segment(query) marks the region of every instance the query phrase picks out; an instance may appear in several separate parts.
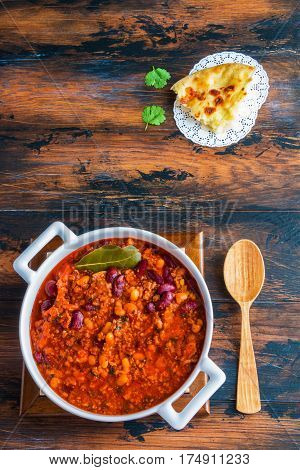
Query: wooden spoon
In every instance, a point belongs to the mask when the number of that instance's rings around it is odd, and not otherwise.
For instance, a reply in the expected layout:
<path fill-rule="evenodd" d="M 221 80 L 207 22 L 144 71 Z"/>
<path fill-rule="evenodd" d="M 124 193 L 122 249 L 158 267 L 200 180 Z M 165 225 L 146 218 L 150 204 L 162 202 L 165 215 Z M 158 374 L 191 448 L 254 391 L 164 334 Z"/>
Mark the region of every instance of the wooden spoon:
<path fill-rule="evenodd" d="M 243 239 L 235 243 L 230 249 L 227 254 L 224 265 L 224 276 L 226 287 L 231 295 L 241 307 L 242 317 L 240 352 L 237 391 L 237 399 L 236 406 L 237 410 L 243 413 L 250 414 L 260 411 L 261 407 L 258 378 L 255 357 L 253 348 L 250 328 L 249 313 L 250 307 L 260 292 L 264 282 L 265 274 L 265 269 L 262 255 L 256 244 L 252 241 Z"/>

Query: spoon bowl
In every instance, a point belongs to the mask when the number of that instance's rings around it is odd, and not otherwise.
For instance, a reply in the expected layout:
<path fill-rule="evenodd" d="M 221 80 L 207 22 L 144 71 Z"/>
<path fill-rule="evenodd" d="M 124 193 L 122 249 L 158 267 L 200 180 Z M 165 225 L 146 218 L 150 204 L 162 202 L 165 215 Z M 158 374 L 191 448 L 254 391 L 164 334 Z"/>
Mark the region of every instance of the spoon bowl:
<path fill-rule="evenodd" d="M 255 243 L 250 240 L 243 239 L 235 243 L 228 252 L 225 260 L 224 269 L 224 278 L 227 289 L 231 295 L 238 303 L 245 302 L 253 302 L 259 294 L 263 285 L 265 277 L 265 271 L 263 258 L 259 249 Z"/>

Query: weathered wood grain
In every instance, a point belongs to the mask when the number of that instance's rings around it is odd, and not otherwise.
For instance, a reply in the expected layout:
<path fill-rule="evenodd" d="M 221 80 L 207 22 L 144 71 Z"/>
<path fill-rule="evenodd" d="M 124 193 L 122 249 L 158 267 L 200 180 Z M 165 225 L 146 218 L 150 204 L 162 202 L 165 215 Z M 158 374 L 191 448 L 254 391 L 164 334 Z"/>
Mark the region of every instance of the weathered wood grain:
<path fill-rule="evenodd" d="M 209 201 L 227 201 L 233 203 L 237 209 L 250 209 L 254 206 L 261 209 L 280 208 L 297 209 L 299 199 L 299 186 L 296 178 L 288 178 L 299 173 L 299 144 L 290 131 L 281 136 L 274 134 L 267 135 L 256 129 L 239 143 L 223 149 L 201 148 L 188 141 L 178 131 L 170 132 L 155 129 L 143 134 L 123 132 L 91 132 L 78 129 L 54 130 L 40 134 L 13 132 L 11 137 L 3 136 L 2 159 L 1 196 L 0 209 L 61 209 L 62 201 L 66 199 L 78 204 L 78 210 L 85 201 L 101 202 L 104 198 L 108 204 L 117 205 L 141 200 L 153 207 L 158 209 L 168 202 L 184 208 L 189 200 L 205 204 Z"/>
<path fill-rule="evenodd" d="M 1 426 L 0 435 L 5 449 L 87 449 L 119 449 L 123 450 L 136 449 L 173 449 L 193 449 L 197 450 L 206 449 L 210 450 L 217 449 L 299 449 L 299 428 L 295 419 L 298 415 L 297 404 L 263 404 L 261 413 L 249 416 L 242 415 L 235 411 L 234 403 L 223 403 L 214 404 L 211 415 L 207 418 L 197 418 L 180 433 L 173 430 L 159 418 L 151 417 L 143 420 L 113 424 L 97 423 L 69 416 L 51 417 L 25 417 L 14 430 L 16 419 L 7 413 L 4 427 Z M 6 412 L 6 406 L 1 408 Z"/>
<path fill-rule="evenodd" d="M 298 80 L 295 59 L 297 52 L 296 24 L 297 20 L 296 2 L 273 1 L 271 11 L 269 2 L 261 1 L 251 13 L 245 0 L 233 6 L 224 1 L 218 3 L 217 12 L 222 10 L 222 18 L 217 18 L 215 1 L 204 2 L 153 2 L 143 2 L 143 8 L 135 2 L 95 2 L 76 2 L 76 9 L 65 2 L 39 2 L 39 6 L 24 2 L 10 2 L 0 13 L 0 43 L 2 50 L 0 77 L 2 88 L 0 108 L 3 173 L 0 209 L 61 209 L 61 199 L 67 196 L 81 205 L 85 198 L 98 201 L 105 197 L 110 205 L 140 199 L 159 209 L 160 199 L 171 191 L 173 204 L 183 205 L 186 200 L 211 201 L 234 201 L 238 208 L 298 208 L 297 181 L 288 177 L 299 172 L 299 150 L 296 89 Z M 168 88 L 158 91 L 147 88 L 143 82 L 145 73 L 153 63 L 167 67 L 175 80 L 186 74 L 194 63 L 212 51 L 234 49 L 249 53 L 260 60 L 269 74 L 271 84 L 269 98 L 260 111 L 256 127 L 241 143 L 222 149 L 201 148 L 186 140 L 177 130 L 172 117 L 173 93 Z M 164 127 L 144 132 L 141 117 L 142 108 L 151 101 L 166 107 L 168 119 Z"/>
<path fill-rule="evenodd" d="M 128 57 L 147 58 L 172 53 L 174 57 L 183 56 L 192 52 L 206 50 L 208 44 L 211 49 L 229 47 L 242 48 L 254 52 L 264 53 L 271 52 L 277 53 L 281 49 L 292 50 L 297 47 L 296 38 L 294 34 L 296 1 L 273 0 L 271 5 L 268 0 L 257 1 L 254 9 L 250 9 L 246 0 L 231 4 L 223 0 L 217 2 L 210 0 L 203 2 L 195 0 L 176 2 L 151 1 L 141 2 L 131 1 L 126 3 L 113 1 L 96 2 L 50 2 L 44 1 L 35 6 L 30 2 L 6 2 L 6 11 L 2 11 L 0 23 L 8 54 L 17 54 L 26 58 L 34 55 L 34 51 L 42 58 L 54 55 L 95 54 L 99 57 L 112 58 Z M 33 23 L 39 27 L 33 28 Z"/>

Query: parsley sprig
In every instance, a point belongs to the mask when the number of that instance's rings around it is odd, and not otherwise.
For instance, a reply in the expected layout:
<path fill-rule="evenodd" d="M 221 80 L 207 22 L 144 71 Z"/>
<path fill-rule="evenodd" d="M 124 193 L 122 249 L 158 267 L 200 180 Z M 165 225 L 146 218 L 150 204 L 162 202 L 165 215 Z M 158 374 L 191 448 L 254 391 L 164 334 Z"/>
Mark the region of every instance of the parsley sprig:
<path fill-rule="evenodd" d="M 144 122 L 146 123 L 145 130 L 147 130 L 149 124 L 152 125 L 156 125 L 156 126 L 161 124 L 166 120 L 165 113 L 164 109 L 159 106 L 153 105 L 151 106 L 146 106 L 143 111 L 142 116 Z"/>
<path fill-rule="evenodd" d="M 161 88 L 165 87 L 168 81 L 171 77 L 170 73 L 166 70 L 161 68 L 155 68 L 153 65 L 153 70 L 147 73 L 145 77 L 145 83 L 148 87 L 152 86 L 157 89 L 161 89 Z"/>

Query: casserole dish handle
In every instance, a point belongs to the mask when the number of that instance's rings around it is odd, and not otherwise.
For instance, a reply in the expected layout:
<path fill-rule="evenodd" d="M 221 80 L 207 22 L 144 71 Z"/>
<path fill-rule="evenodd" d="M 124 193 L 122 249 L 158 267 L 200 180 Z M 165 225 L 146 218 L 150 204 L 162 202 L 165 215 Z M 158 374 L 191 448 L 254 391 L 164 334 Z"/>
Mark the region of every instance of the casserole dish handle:
<path fill-rule="evenodd" d="M 174 429 L 179 430 L 183 429 L 205 403 L 221 386 L 225 381 L 226 377 L 224 373 L 212 360 L 206 357 L 200 362 L 201 370 L 209 376 L 209 380 L 207 383 L 192 399 L 180 413 L 176 412 L 172 405 L 172 402 L 169 401 L 162 405 L 157 411 L 160 416 L 171 425 Z"/>
<path fill-rule="evenodd" d="M 29 268 L 28 264 L 41 249 L 55 237 L 58 236 L 66 243 L 71 243 L 77 241 L 77 236 L 61 222 L 57 221 L 52 224 L 36 239 L 32 242 L 18 258 L 14 261 L 13 266 L 16 272 L 29 284 L 31 283 L 36 273 L 35 271 Z"/>

